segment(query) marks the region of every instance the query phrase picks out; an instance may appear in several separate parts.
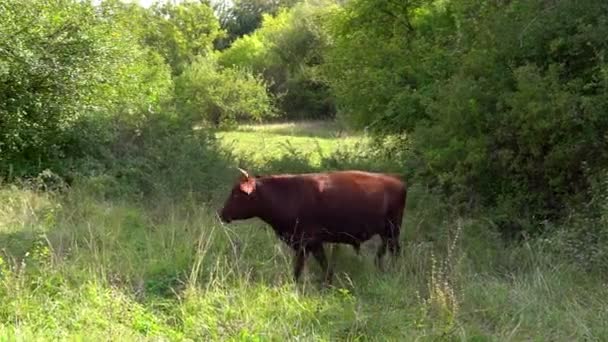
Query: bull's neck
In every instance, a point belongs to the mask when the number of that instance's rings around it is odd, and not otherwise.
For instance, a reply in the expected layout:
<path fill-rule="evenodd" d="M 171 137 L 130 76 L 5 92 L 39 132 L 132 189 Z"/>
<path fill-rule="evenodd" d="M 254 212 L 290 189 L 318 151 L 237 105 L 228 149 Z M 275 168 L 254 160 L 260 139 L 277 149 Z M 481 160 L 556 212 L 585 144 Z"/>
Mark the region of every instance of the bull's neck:
<path fill-rule="evenodd" d="M 280 184 L 275 184 L 272 178 L 260 180 L 265 184 L 259 187 L 260 205 L 260 213 L 258 216 L 261 220 L 272 226 L 275 231 L 283 229 L 293 224 L 293 218 L 285 217 L 283 214 L 281 199 L 277 196 L 277 192 L 271 189 L 276 186 L 280 186 Z"/>
<path fill-rule="evenodd" d="M 272 216 L 273 215 L 260 215 L 260 219 L 269 225 L 275 230 L 280 230 L 280 227 L 284 226 L 285 222 L 284 221 Z"/>
<path fill-rule="evenodd" d="M 274 206 L 270 203 L 265 203 L 260 213 L 259 218 L 263 221 L 271 226 L 276 230 L 280 230 L 283 227 L 291 225 L 293 220 L 287 217 L 284 217 L 281 213 L 280 206 Z"/>

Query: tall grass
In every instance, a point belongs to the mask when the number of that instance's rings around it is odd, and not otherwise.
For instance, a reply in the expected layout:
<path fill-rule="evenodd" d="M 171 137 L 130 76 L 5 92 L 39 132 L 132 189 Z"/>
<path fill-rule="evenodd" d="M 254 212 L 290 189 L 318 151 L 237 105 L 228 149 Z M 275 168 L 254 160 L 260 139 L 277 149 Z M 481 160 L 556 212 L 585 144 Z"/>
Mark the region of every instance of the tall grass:
<path fill-rule="evenodd" d="M 136 201 L 90 191 L 91 184 L 81 183 L 64 192 L 44 192 L 25 186 L 4 186 L 0 188 L 0 340 L 237 340 L 241 341 L 282 340 L 389 340 L 544 341 L 601 340 L 608 336 L 608 291 L 601 276 L 583 272 L 545 251 L 540 243 L 531 242 L 507 248 L 489 221 L 462 217 L 421 185 L 411 186 L 404 223 L 403 253 L 397 260 L 388 259 L 385 273 L 374 267 L 373 258 L 378 240 L 364 244 L 360 257 L 346 247 L 328 247 L 337 276 L 332 287 L 320 286 L 321 271 L 313 259 L 309 259 L 302 282 L 296 285 L 291 278 L 292 254 L 261 221 L 254 220 L 223 226 L 214 213 L 221 204 L 217 199 L 203 203 L 188 195 L 181 199 Z"/>

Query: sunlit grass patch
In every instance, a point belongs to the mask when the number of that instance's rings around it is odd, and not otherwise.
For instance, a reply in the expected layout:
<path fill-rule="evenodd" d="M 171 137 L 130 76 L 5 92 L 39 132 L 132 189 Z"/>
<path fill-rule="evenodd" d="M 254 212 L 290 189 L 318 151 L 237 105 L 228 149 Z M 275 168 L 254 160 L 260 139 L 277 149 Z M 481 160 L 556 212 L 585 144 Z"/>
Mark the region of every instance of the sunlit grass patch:
<path fill-rule="evenodd" d="M 337 122 L 333 121 L 317 121 L 311 120 L 309 121 L 291 121 L 275 123 L 257 124 L 244 124 L 237 127 L 236 131 L 245 132 L 257 132 L 280 135 L 293 136 L 324 137 L 327 138 L 336 138 L 348 136 L 357 136 L 362 133 L 347 129 Z"/>
<path fill-rule="evenodd" d="M 238 130 L 227 132 L 219 132 L 218 135 L 224 148 L 230 151 L 235 158 L 251 163 L 255 166 L 261 166 L 287 157 L 300 158 L 312 167 L 318 166 L 323 158 L 327 157 L 340 148 L 347 148 L 367 141 L 366 137 L 358 133 L 340 133 L 335 130 L 332 123 L 318 122 L 313 121 L 305 123 L 288 123 L 240 126 Z"/>

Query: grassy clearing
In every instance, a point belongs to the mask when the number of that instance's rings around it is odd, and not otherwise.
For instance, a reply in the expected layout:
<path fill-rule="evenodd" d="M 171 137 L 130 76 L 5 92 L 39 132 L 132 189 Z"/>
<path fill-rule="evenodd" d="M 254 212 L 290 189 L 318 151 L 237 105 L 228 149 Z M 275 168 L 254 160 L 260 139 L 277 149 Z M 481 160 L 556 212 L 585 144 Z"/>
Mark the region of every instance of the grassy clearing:
<path fill-rule="evenodd" d="M 291 121 L 265 124 L 244 124 L 238 127 L 235 132 L 255 132 L 267 134 L 276 134 L 290 137 L 299 136 L 314 138 L 337 138 L 351 136 L 358 136 L 362 133 L 347 129 L 347 128 L 337 122 L 330 121 L 311 120 L 307 121 L 301 121 L 295 122 Z"/>
<path fill-rule="evenodd" d="M 286 340 L 385 340 L 540 341 L 604 340 L 608 334 L 608 290 L 601 276 L 586 274 L 548 256 L 540 243 L 506 248 L 486 221 L 453 217 L 449 209 L 419 185 L 411 188 L 404 228 L 403 255 L 383 274 L 372 265 L 376 240 L 366 243 L 361 257 L 345 246 L 331 250 L 337 273 L 333 288 L 319 288 L 319 269 L 312 259 L 306 267 L 303 284 L 295 285 L 291 279 L 291 254 L 262 223 L 254 220 L 223 227 L 213 214 L 220 203 L 202 204 L 186 198 L 178 202 L 160 199 L 144 203 L 108 199 L 88 191 L 86 184 L 78 184 L 65 194 L 42 193 L 18 187 L 4 186 L 0 190 L 0 340 L 232 340 L 237 341 Z M 250 154 L 272 152 L 252 148 L 246 137 L 257 132 L 224 132 L 222 138 L 233 137 Z M 273 130 L 273 126 L 248 128 L 252 131 Z M 305 147 L 317 138 L 300 137 Z M 327 138 L 329 149 L 341 143 Z M 291 135 L 275 134 L 280 139 Z"/>
<path fill-rule="evenodd" d="M 318 121 L 308 121 L 300 123 L 289 122 L 260 125 L 244 125 L 233 131 L 217 133 L 224 147 L 232 152 L 237 159 L 245 160 L 250 166 L 262 167 L 274 161 L 289 157 L 304 158 L 306 163 L 314 167 L 318 167 L 322 159 L 329 156 L 340 148 L 351 148 L 365 143 L 369 140 L 359 133 L 348 131 L 335 124 Z"/>

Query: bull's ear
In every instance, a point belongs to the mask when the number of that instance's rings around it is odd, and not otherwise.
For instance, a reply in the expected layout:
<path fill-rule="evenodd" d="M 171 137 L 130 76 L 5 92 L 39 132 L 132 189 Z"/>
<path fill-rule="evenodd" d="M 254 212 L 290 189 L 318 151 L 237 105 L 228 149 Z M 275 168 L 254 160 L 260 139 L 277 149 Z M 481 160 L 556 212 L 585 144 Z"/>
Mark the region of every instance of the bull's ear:
<path fill-rule="evenodd" d="M 249 178 L 240 182 L 240 189 L 245 193 L 249 195 L 250 194 L 255 190 L 256 186 L 256 182 L 254 178 Z"/>

